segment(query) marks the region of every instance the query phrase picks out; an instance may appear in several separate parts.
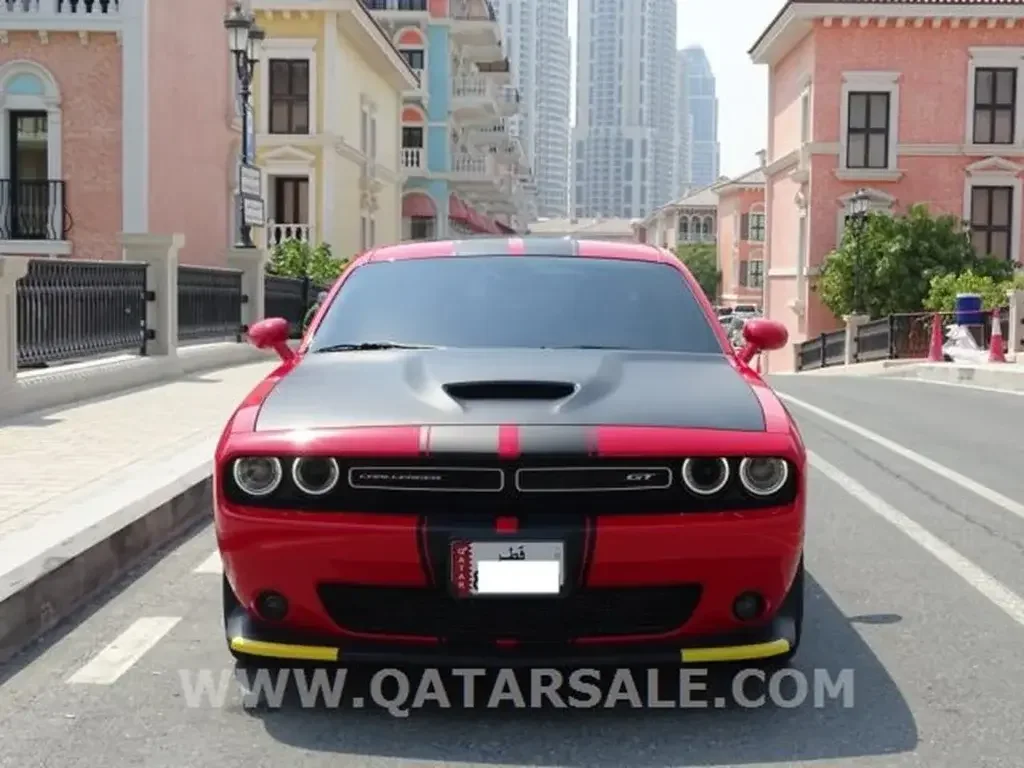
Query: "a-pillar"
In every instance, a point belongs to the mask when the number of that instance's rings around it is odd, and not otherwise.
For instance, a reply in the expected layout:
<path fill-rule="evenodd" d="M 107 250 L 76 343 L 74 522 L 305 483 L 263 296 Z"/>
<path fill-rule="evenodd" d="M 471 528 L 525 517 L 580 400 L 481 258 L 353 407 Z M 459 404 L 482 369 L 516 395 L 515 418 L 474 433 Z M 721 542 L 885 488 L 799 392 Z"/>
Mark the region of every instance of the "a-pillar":
<path fill-rule="evenodd" d="M 124 261 L 147 263 L 147 290 L 152 291 L 156 299 L 147 303 L 147 330 L 153 336 L 146 344 L 147 355 L 177 357 L 178 335 L 178 253 L 185 243 L 185 236 L 181 232 L 171 235 L 120 233 L 120 241 L 124 250 Z"/>

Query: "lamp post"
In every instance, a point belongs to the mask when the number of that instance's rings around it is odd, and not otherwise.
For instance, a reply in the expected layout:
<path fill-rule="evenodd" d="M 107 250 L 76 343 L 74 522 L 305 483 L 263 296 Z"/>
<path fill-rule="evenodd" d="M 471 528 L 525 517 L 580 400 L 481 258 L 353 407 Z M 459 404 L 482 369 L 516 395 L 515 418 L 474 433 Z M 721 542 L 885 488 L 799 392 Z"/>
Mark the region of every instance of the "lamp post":
<path fill-rule="evenodd" d="M 266 33 L 256 25 L 254 17 L 244 10 L 242 3 L 238 0 L 224 20 L 224 26 L 227 32 L 229 48 L 234 58 L 238 85 L 238 96 L 241 107 L 242 131 L 242 140 L 240 156 L 241 167 L 247 165 L 252 158 L 255 149 L 250 144 L 249 108 L 255 67 L 260 56 L 260 46 Z M 244 195 L 239 195 L 239 246 L 247 248 L 255 247 L 251 237 L 251 227 L 246 220 Z"/>
<path fill-rule="evenodd" d="M 870 197 L 865 189 L 859 189 L 850 199 L 848 203 L 848 215 L 852 223 L 855 239 L 853 286 L 854 291 L 853 302 L 853 314 L 864 314 L 865 310 L 863 305 L 861 263 L 863 252 L 863 235 L 867 217 L 870 207 Z"/>

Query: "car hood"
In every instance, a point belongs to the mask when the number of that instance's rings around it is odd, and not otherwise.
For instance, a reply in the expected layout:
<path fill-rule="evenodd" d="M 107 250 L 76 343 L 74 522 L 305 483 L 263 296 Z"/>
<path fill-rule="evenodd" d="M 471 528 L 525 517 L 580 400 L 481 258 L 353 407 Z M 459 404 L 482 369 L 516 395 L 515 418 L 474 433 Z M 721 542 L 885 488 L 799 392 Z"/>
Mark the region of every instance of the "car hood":
<path fill-rule="evenodd" d="M 260 410 L 256 425 L 257 431 L 402 425 L 478 425 L 515 424 L 663 426 L 748 431 L 765 431 L 764 413 L 753 390 L 724 355 L 592 350 L 490 349 L 433 349 L 366 351 L 308 354 L 271 390 Z"/>

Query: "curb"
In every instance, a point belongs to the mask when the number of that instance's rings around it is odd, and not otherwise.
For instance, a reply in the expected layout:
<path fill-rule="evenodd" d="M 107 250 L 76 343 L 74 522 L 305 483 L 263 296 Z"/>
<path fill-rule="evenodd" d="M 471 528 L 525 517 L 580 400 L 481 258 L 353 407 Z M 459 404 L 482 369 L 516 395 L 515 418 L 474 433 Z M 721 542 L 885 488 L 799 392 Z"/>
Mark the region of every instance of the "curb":
<path fill-rule="evenodd" d="M 1002 370 L 992 367 L 950 363 L 922 365 L 894 372 L 886 372 L 887 378 L 904 378 L 952 384 L 966 384 L 1010 392 L 1024 392 L 1024 369 L 1014 364 L 1007 364 L 1019 370 Z"/>
<path fill-rule="evenodd" d="M 0 559 L 5 572 L 0 573 L 0 664 L 4 663 L 104 592 L 152 555 L 212 518 L 211 446 L 206 442 L 171 461 L 157 464 L 165 479 L 154 489 L 151 467 L 130 467 L 133 478 L 120 483 L 115 477 L 104 481 L 117 490 L 63 503 L 64 517 L 39 530 L 18 532 L 0 543 Z M 184 471 L 172 464 L 188 464 Z M 132 494 L 126 501 L 125 490 Z M 69 521 L 75 530 L 68 531 Z"/>

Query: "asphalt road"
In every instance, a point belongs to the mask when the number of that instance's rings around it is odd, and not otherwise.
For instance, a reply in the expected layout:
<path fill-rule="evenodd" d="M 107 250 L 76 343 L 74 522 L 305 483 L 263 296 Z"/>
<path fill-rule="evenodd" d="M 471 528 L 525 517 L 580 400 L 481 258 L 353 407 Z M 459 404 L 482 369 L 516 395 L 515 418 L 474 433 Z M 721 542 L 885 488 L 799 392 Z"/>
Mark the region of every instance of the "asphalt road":
<path fill-rule="evenodd" d="M 793 667 L 807 675 L 849 681 L 844 694 L 787 706 L 777 703 L 751 708 L 730 704 L 702 709 L 554 709 L 423 708 L 397 719 L 376 706 L 307 709 L 293 696 L 281 706 L 246 706 L 234 686 L 224 706 L 191 704 L 180 673 L 194 681 L 202 669 L 214 680 L 232 670 L 221 633 L 219 575 L 208 567 L 215 547 L 210 529 L 199 532 L 92 607 L 73 625 L 0 672 L 0 766 L 222 768 L 263 766 L 392 768 L 436 765 L 622 767 L 820 765 L 949 768 L 1024 767 L 1024 600 L 1024 450 L 1024 397 L 909 381 L 805 376 L 776 378 L 773 382 L 789 400 L 813 457 L 808 540 L 809 599 L 804 641 Z"/>

